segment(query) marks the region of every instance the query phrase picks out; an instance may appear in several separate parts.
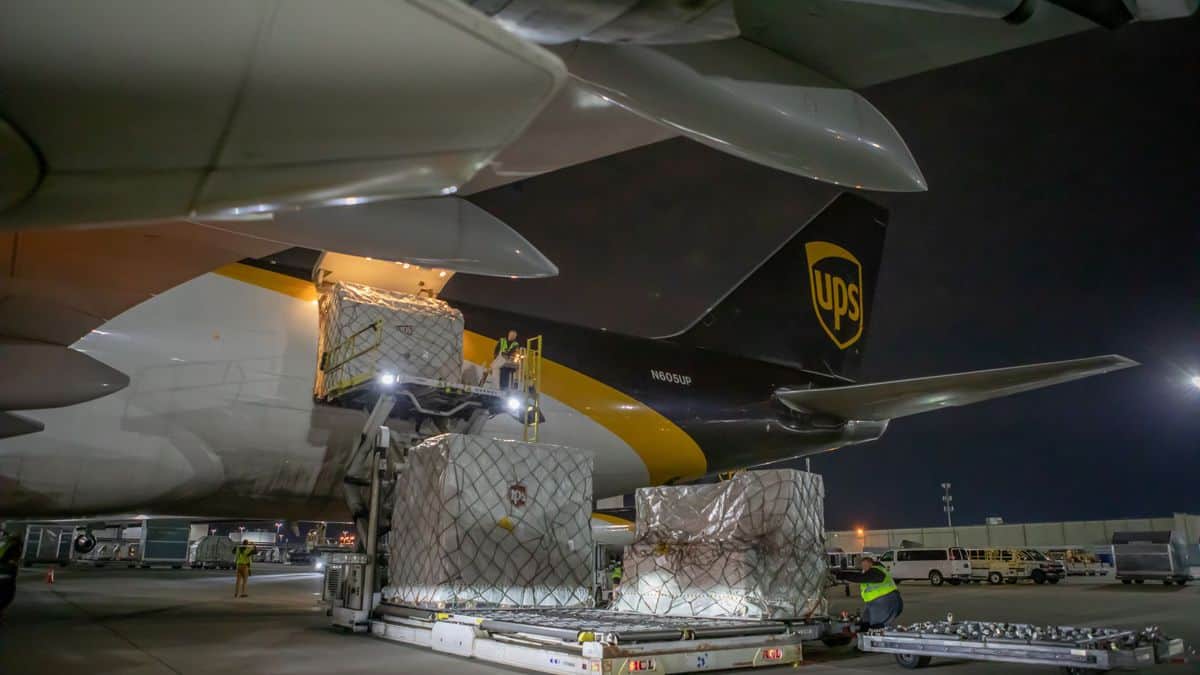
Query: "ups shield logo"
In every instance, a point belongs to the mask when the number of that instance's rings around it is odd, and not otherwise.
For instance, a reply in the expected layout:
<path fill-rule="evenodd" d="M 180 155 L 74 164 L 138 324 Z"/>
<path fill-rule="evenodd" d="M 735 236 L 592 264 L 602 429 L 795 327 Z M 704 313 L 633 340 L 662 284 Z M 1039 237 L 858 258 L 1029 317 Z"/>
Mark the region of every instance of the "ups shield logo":
<path fill-rule="evenodd" d="M 835 244 L 822 241 L 810 241 L 805 246 L 813 307 L 822 328 L 839 349 L 844 350 L 856 343 L 861 337 L 865 320 L 865 304 L 863 299 L 862 267 L 857 258 L 847 250 Z"/>

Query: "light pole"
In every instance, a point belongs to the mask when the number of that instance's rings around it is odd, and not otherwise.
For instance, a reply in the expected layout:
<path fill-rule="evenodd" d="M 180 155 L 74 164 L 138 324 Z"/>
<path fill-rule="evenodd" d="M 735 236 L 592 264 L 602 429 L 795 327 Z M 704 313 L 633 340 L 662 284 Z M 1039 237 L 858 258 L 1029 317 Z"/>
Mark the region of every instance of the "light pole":
<path fill-rule="evenodd" d="M 952 514 L 954 510 L 953 502 L 953 498 L 951 494 L 951 483 L 945 482 L 940 484 L 944 491 L 942 499 L 943 503 L 943 509 L 946 513 L 948 526 L 952 531 L 954 537 L 955 545 L 958 546 L 958 539 L 957 534 L 953 527 L 952 518 Z"/>

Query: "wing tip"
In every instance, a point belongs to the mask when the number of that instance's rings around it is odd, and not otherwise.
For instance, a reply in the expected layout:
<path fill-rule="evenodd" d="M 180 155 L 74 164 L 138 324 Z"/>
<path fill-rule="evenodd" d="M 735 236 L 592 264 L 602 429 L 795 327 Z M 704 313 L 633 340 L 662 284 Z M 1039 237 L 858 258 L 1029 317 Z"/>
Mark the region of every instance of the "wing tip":
<path fill-rule="evenodd" d="M 1141 363 L 1129 357 L 1119 354 L 1108 354 L 1101 358 L 1109 359 L 1113 362 L 1112 370 L 1119 370 L 1134 367 L 1141 366 Z"/>

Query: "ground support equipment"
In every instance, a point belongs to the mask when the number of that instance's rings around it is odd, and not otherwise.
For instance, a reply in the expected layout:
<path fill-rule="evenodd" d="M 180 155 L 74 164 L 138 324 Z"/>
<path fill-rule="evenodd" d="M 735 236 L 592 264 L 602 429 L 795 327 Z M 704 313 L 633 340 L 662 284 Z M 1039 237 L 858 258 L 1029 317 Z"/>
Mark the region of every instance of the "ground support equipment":
<path fill-rule="evenodd" d="M 969 622 L 927 622 L 906 627 L 866 631 L 857 634 L 860 651 L 893 654 L 901 667 L 912 669 L 928 665 L 934 657 L 1058 667 L 1069 673 L 1146 667 L 1184 657 L 1183 640 L 1168 638 L 1159 634 L 1156 628 L 1134 631 L 1109 628 L 1088 628 L 1045 625 Z"/>
<path fill-rule="evenodd" d="M 776 666 L 802 661 L 802 643 L 850 632 L 850 624 L 826 620 L 793 621 L 668 617 L 579 608 L 446 610 L 441 611 L 383 604 L 373 613 L 369 631 L 377 637 L 480 660 L 547 673 L 605 673 L 614 675 L 635 672 L 677 673 Z"/>

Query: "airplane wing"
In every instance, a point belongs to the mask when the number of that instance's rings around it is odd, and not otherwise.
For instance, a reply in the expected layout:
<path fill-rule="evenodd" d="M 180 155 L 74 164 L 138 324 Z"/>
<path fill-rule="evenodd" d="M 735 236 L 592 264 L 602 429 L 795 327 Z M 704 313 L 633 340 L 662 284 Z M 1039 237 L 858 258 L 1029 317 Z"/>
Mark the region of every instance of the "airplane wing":
<path fill-rule="evenodd" d="M 1015 25 L 999 19 L 856 2 L 822 0 L 814 3 L 752 2 L 738 8 L 742 37 L 857 89 L 1099 27 L 1097 23 L 1051 3 L 1041 3 L 1025 22 Z"/>
<path fill-rule="evenodd" d="M 1121 355 L 1105 355 L 1078 359 L 865 384 L 815 389 L 778 389 L 774 396 L 789 407 L 798 411 L 828 415 L 847 420 L 885 420 L 922 413 L 949 407 L 966 405 L 1119 370 L 1140 364 Z"/>

